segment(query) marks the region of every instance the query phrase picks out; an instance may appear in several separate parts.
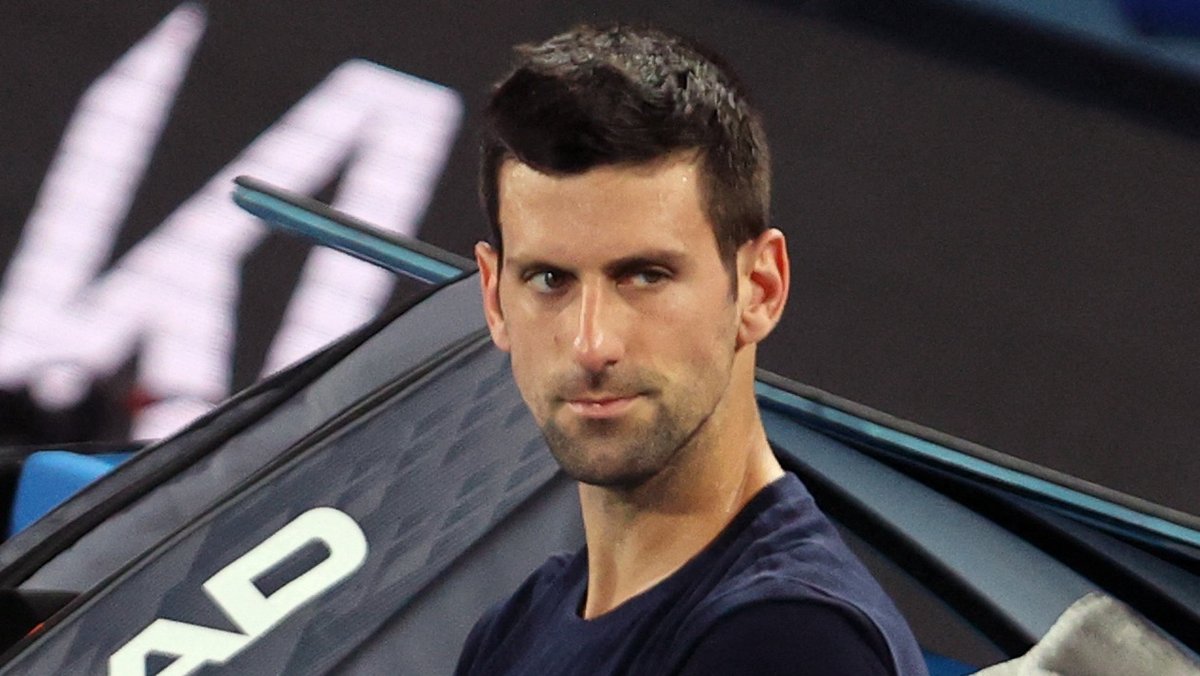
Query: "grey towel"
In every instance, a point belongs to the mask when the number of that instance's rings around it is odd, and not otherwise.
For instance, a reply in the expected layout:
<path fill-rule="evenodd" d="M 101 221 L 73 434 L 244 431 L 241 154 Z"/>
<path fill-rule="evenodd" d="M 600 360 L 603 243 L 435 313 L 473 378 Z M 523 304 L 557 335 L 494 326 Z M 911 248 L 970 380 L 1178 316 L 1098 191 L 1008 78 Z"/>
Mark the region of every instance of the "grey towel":
<path fill-rule="evenodd" d="M 978 676 L 1200 676 L 1200 665 L 1162 635 L 1153 625 L 1120 602 L 1103 594 L 1091 593 L 1072 604 L 1055 623 L 1043 638 L 1023 656 L 979 671 Z"/>

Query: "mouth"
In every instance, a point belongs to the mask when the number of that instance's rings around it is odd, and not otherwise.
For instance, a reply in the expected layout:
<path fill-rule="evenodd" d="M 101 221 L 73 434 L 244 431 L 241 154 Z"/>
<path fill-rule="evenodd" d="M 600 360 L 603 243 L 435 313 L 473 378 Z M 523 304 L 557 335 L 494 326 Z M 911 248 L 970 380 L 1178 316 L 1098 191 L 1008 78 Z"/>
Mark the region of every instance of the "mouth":
<path fill-rule="evenodd" d="M 614 418 L 622 415 L 630 409 L 642 395 L 637 393 L 629 395 L 600 395 L 570 398 L 564 400 L 566 407 L 577 416 L 590 419 L 603 419 Z"/>

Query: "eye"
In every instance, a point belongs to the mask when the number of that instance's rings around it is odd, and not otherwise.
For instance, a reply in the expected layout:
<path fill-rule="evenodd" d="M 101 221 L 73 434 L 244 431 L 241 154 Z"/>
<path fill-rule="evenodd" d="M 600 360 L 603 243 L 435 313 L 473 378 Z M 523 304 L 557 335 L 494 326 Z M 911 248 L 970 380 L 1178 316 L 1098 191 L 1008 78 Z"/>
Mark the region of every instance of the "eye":
<path fill-rule="evenodd" d="M 526 275 L 525 282 L 530 285 L 533 289 L 539 293 L 547 294 L 552 293 L 562 288 L 568 282 L 568 276 L 561 271 L 549 269 L 536 271 Z"/>
<path fill-rule="evenodd" d="M 669 279 L 671 275 L 668 271 L 657 268 L 648 268 L 633 272 L 625 277 L 624 281 L 626 285 L 635 288 L 647 288 L 655 286 Z"/>

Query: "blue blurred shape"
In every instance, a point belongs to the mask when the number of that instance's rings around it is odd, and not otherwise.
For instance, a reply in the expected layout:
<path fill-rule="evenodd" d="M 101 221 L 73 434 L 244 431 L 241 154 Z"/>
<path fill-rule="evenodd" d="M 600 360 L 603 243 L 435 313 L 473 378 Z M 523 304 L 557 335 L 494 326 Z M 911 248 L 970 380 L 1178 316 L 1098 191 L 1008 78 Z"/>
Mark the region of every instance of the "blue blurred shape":
<path fill-rule="evenodd" d="M 1122 9 L 1130 21 L 1142 32 L 1151 35 L 1166 35 L 1200 37 L 1200 3 L 1196 0 L 1121 0 Z"/>
<path fill-rule="evenodd" d="M 926 651 L 923 653 L 930 676 L 964 676 L 976 672 L 977 668 L 957 660 Z"/>
<path fill-rule="evenodd" d="M 132 453 L 114 453 L 87 455 L 61 450 L 45 450 L 32 453 L 24 461 L 16 488 L 9 525 L 9 536 L 22 530 L 97 479 L 106 474 L 130 457 Z"/>

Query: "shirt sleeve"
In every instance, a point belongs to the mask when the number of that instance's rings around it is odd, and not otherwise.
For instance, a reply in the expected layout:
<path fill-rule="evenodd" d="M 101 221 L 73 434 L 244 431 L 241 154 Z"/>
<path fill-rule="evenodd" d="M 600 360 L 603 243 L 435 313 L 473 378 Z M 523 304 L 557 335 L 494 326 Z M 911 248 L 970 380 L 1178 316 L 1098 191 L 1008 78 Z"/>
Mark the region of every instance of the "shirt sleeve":
<path fill-rule="evenodd" d="M 731 676 L 769 676 L 786 674 L 792 676 L 893 676 L 891 658 L 885 642 L 877 629 L 848 611 L 830 605 L 790 601 L 770 601 L 752 605 L 736 611 L 715 623 L 701 640 L 680 671 L 678 676 L 709 676 L 716 674 Z"/>

